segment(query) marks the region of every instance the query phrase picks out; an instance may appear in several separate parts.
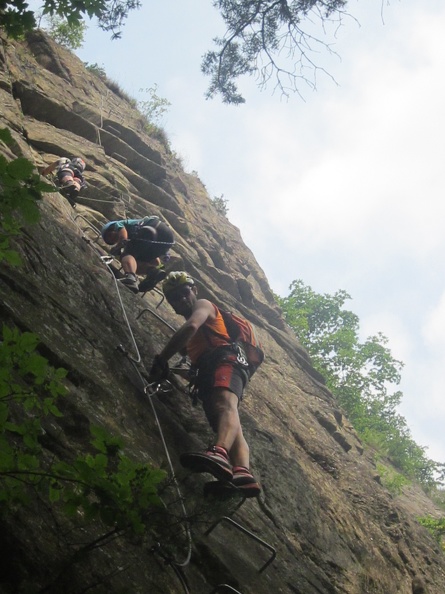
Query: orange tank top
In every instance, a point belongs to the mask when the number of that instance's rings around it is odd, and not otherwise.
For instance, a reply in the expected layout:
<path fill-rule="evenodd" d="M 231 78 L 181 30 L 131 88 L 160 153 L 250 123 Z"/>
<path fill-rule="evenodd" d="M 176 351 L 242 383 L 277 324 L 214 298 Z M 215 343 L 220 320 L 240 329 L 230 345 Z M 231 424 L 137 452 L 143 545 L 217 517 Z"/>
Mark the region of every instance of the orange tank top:
<path fill-rule="evenodd" d="M 211 321 L 207 321 L 196 333 L 187 344 L 187 352 L 192 364 L 196 363 L 202 354 L 207 351 L 210 351 L 217 347 L 229 345 L 231 342 L 228 334 L 221 314 L 216 306 L 212 304 L 215 310 L 216 316 L 215 320 Z M 212 332 L 207 332 L 202 328 L 206 326 L 212 330 Z M 215 331 L 218 335 L 214 334 Z"/>

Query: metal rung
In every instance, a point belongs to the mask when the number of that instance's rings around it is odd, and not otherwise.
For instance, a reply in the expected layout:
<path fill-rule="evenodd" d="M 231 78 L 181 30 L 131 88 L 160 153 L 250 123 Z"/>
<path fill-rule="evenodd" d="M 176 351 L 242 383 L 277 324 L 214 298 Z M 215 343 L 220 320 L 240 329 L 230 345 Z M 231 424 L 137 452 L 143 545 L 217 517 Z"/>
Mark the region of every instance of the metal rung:
<path fill-rule="evenodd" d="M 81 214 L 77 214 L 74 218 L 74 222 L 77 222 L 77 219 L 80 218 L 86 223 L 89 228 L 90 229 L 81 229 L 84 234 L 88 231 L 93 231 L 96 235 L 95 241 L 96 241 L 100 238 L 101 234 L 100 230 L 91 223 L 85 216 Z"/>
<path fill-rule="evenodd" d="M 227 516 L 223 516 L 212 525 L 205 533 L 206 536 L 210 534 L 218 524 L 224 520 L 228 522 L 243 533 L 257 542 L 272 552 L 272 556 L 258 571 L 260 573 L 266 569 L 273 561 L 276 557 L 277 553 L 275 548 L 270 545 L 242 526 L 231 518 Z"/>
<path fill-rule="evenodd" d="M 164 301 L 165 297 L 162 291 L 158 288 L 156 287 L 154 287 L 148 291 L 145 291 L 142 296 L 143 298 L 147 292 L 154 291 L 154 292 L 159 294 L 162 297 L 161 300 L 156 307 L 157 310 L 162 303 Z"/>
<path fill-rule="evenodd" d="M 156 312 L 150 308 L 146 307 L 148 308 L 144 308 L 137 316 L 136 319 L 138 319 L 148 311 L 149 312 L 164 324 L 174 332 L 176 332 L 177 329 L 171 325 L 165 320 Z"/>
<path fill-rule="evenodd" d="M 101 261 L 108 265 L 112 263 L 114 260 L 115 259 L 111 256 L 109 255 L 103 255 L 105 256 L 100 256 Z"/>

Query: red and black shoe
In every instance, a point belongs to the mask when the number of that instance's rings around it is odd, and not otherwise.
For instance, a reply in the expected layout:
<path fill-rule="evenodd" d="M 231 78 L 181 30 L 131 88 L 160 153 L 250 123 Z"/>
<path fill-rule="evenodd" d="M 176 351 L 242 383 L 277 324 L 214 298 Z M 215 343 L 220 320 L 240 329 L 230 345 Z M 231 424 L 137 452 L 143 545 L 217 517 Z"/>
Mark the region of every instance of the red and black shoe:
<path fill-rule="evenodd" d="M 260 494 L 261 488 L 259 484 L 250 471 L 250 470 L 245 467 L 239 466 L 234 466 L 232 470 L 233 470 L 233 476 L 231 482 L 231 484 L 239 490 L 243 496 L 247 498 L 256 497 Z"/>
<path fill-rule="evenodd" d="M 219 446 L 213 446 L 203 453 L 185 453 L 180 456 L 180 461 L 183 466 L 193 472 L 206 473 L 212 474 L 217 480 L 224 481 L 231 481 L 233 474 L 231 465 L 228 456 L 227 451 L 223 448 Z"/>
<path fill-rule="evenodd" d="M 249 470 L 245 467 L 236 466 L 238 467 L 233 467 L 233 476 L 231 481 L 224 481 L 218 480 L 205 483 L 204 488 L 204 496 L 212 496 L 222 500 L 229 499 L 235 497 L 251 498 L 259 496 L 261 489 L 259 484 Z"/>

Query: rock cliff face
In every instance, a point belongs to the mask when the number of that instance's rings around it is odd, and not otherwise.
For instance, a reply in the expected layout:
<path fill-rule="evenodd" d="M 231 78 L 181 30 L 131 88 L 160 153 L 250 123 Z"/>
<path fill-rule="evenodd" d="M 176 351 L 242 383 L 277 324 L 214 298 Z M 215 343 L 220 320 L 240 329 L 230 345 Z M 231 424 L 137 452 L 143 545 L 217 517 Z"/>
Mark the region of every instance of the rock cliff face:
<path fill-rule="evenodd" d="M 123 438 L 127 454 L 140 461 L 166 467 L 166 454 L 153 411 L 141 383 L 153 356 L 181 322 L 155 292 L 136 296 L 118 284 L 99 255 L 105 252 L 93 229 L 111 219 L 158 214 L 172 226 L 176 239 L 171 266 L 188 270 L 198 281 L 202 295 L 249 318 L 258 327 L 268 358 L 252 380 L 241 410 L 243 426 L 251 448 L 252 466 L 264 487 L 260 499 L 246 501 L 231 517 L 257 537 L 256 541 L 225 519 L 206 535 L 209 524 L 234 511 L 229 502 L 213 509 L 200 494 L 204 477 L 187 476 L 178 463 L 179 453 L 206 445 L 210 436 L 201 410 L 193 407 L 177 382 L 172 392 L 153 401 L 187 509 L 204 508 L 203 521 L 193 523 L 191 563 L 183 562 L 189 549 L 179 521 L 174 562 L 163 559 L 163 543 L 139 542 L 121 539 L 73 558 L 86 535 L 57 532 L 57 520 L 45 507 L 17 513 L 2 526 L 1 592 L 194 593 L 219 592 L 313 594 L 401 594 L 445 592 L 445 558 L 430 535 L 416 521 L 416 516 L 433 512 L 432 504 L 416 490 L 417 506 L 413 509 L 409 498 L 394 498 L 379 482 L 371 454 L 362 444 L 310 363 L 309 358 L 283 320 L 262 270 L 232 224 L 216 210 L 198 177 L 184 173 L 178 160 L 159 142 L 146 134 L 142 118 L 129 103 L 86 70 L 78 59 L 37 31 L 20 44 L 3 38 L 0 53 L 0 127 L 9 127 L 14 137 L 13 148 L 0 147 L 9 159 L 23 154 L 41 167 L 62 156 L 82 156 L 87 163 L 87 186 L 74 209 L 59 193 L 46 194 L 41 205 L 41 222 L 26 229 L 17 244 L 25 265 L 17 270 L 0 265 L 1 321 L 38 334 L 42 341 L 41 350 L 53 365 L 67 368 L 69 393 L 61 405 L 63 415 L 46 426 L 44 444 L 50 454 L 62 459 L 86 448 L 90 425 L 100 425 Z M 172 512 L 181 515 L 180 503 L 171 497 Z M 142 361 L 135 365 L 118 348 L 120 344 L 131 357 Z M 261 540 L 276 549 L 276 558 L 264 568 L 273 553 Z"/>

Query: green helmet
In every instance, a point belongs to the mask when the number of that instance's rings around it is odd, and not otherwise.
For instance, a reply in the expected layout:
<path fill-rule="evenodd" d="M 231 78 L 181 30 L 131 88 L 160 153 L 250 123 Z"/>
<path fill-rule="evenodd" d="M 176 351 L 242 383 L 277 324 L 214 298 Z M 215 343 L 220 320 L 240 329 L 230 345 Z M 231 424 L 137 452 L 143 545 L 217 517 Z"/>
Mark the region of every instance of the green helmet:
<path fill-rule="evenodd" d="M 164 295 L 166 295 L 179 288 L 185 285 L 194 286 L 194 282 L 193 278 L 188 275 L 185 271 L 174 271 L 169 273 L 163 282 L 162 287 Z"/>

